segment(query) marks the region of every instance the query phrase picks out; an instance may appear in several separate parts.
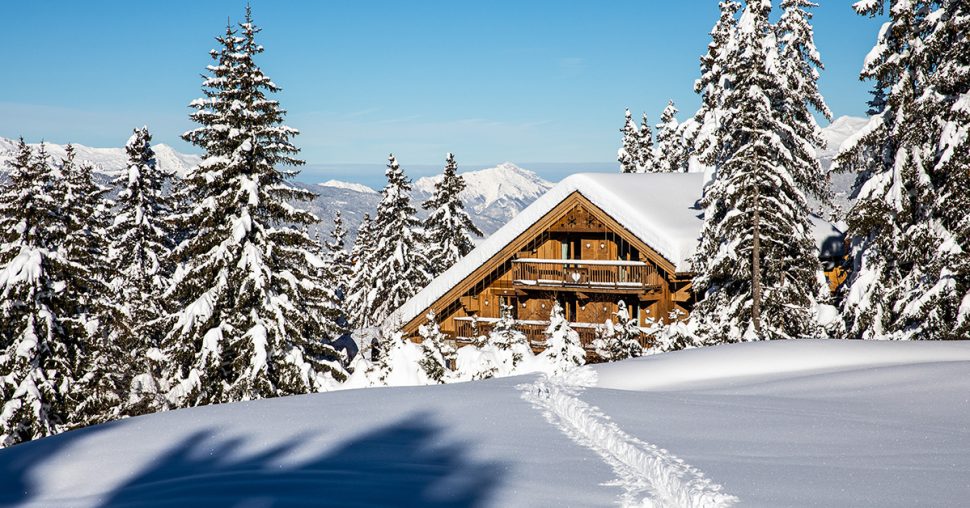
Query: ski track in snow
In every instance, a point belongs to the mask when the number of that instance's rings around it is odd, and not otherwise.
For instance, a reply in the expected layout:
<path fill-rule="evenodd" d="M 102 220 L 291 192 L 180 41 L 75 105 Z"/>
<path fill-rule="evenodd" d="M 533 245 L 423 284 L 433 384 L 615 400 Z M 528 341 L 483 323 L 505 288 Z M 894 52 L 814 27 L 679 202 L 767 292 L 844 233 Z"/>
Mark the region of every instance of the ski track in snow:
<path fill-rule="evenodd" d="M 737 497 L 721 491 L 722 487 L 704 476 L 703 472 L 689 465 L 666 450 L 632 436 L 623 431 L 595 406 L 591 406 L 577 397 L 584 388 L 595 384 L 596 373 L 588 367 L 582 367 L 560 376 L 543 375 L 533 383 L 518 386 L 524 399 L 543 411 L 544 416 L 577 443 L 593 450 L 612 467 L 618 478 L 608 484 L 622 487 L 625 492 L 620 498 L 621 506 L 705 508 L 727 507 L 739 502 Z"/>

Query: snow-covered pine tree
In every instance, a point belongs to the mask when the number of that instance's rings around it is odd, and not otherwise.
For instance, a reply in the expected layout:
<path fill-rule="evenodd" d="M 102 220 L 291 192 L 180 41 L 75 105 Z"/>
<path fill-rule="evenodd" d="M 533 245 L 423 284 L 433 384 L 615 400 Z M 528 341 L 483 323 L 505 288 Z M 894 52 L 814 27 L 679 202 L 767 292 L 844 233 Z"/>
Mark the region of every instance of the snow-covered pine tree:
<path fill-rule="evenodd" d="M 377 379 L 384 385 L 398 385 L 402 380 L 406 383 L 414 380 L 414 370 L 420 368 L 420 359 L 410 355 L 409 345 L 414 345 L 405 338 L 402 332 L 394 327 L 382 327 L 374 329 L 379 334 L 376 338 L 378 358 L 373 367 L 377 373 Z"/>
<path fill-rule="evenodd" d="M 943 240 L 926 270 L 936 282 L 928 290 L 911 293 L 903 315 L 920 320 L 927 338 L 970 338 L 970 191 L 970 121 L 970 5 L 964 1 L 950 0 L 939 3 L 939 8 L 930 17 L 934 22 L 920 56 L 927 59 L 935 70 L 930 77 L 930 86 L 934 93 L 923 95 L 934 114 L 929 115 L 939 136 L 934 138 L 937 149 L 932 175 L 939 190 L 934 206 L 945 234 L 939 235 Z"/>
<path fill-rule="evenodd" d="M 88 267 L 93 271 L 101 269 L 105 263 L 107 244 L 105 237 L 109 204 L 104 199 L 109 189 L 99 184 L 94 180 L 93 167 L 90 163 L 76 161 L 76 152 L 72 145 L 67 145 L 65 158 L 58 169 L 60 177 L 55 184 L 54 192 L 65 200 L 60 209 L 64 221 L 65 237 L 61 248 L 70 259 L 80 262 L 82 266 Z M 99 288 L 85 288 L 85 297 Z"/>
<path fill-rule="evenodd" d="M 660 319 L 648 318 L 648 333 L 651 337 L 651 350 L 657 352 L 665 352 L 692 348 L 702 345 L 695 334 L 696 322 L 684 319 L 687 313 L 677 309 L 669 313 L 666 321 Z"/>
<path fill-rule="evenodd" d="M 69 392 L 74 381 L 81 331 L 77 327 L 77 302 L 63 297 L 65 282 L 71 273 L 84 268 L 72 264 L 58 249 L 64 238 L 59 207 L 62 203 L 55 197 L 53 168 L 43 144 L 35 156 L 21 137 L 6 180 L 0 188 L 0 231 L 4 266 L 0 272 L 0 348 L 0 446 L 7 446 L 51 435 L 67 428 L 70 412 Z"/>
<path fill-rule="evenodd" d="M 713 152 L 718 145 L 717 137 L 720 123 L 725 119 L 725 113 L 722 107 L 724 93 L 726 85 L 731 79 L 726 73 L 729 55 L 733 51 L 736 44 L 737 16 L 742 4 L 733 0 L 724 0 L 719 3 L 720 15 L 718 20 L 710 33 L 711 37 L 707 52 L 700 59 L 701 77 L 693 83 L 695 92 L 701 95 L 702 104 L 694 116 L 694 126 L 692 131 L 683 133 L 689 157 L 697 162 L 714 158 Z"/>
<path fill-rule="evenodd" d="M 681 137 L 679 126 L 676 116 L 678 111 L 671 99 L 663 111 L 660 122 L 656 127 L 657 135 L 658 152 L 654 172 L 682 172 L 686 170 L 687 158 Z"/>
<path fill-rule="evenodd" d="M 464 179 L 457 172 L 457 164 L 452 153 L 447 153 L 446 163 L 441 180 L 436 182 L 433 196 L 421 206 L 430 212 L 424 226 L 426 246 L 431 278 L 441 274 L 474 248 L 471 234 L 482 237 L 483 233 L 474 224 L 465 210 L 459 194 L 465 189 Z"/>
<path fill-rule="evenodd" d="M 556 301 L 550 313 L 550 323 L 545 331 L 546 343 L 546 349 L 539 355 L 552 363 L 555 373 L 562 373 L 574 367 L 585 364 L 585 351 L 581 344 L 579 334 L 571 328 L 565 317 L 563 309 L 560 303 Z"/>
<path fill-rule="evenodd" d="M 782 0 L 781 5 L 783 12 L 775 28 L 779 46 L 779 68 L 785 85 L 777 90 L 775 110 L 780 120 L 788 129 L 778 134 L 791 154 L 793 164 L 787 168 L 798 186 L 806 193 L 823 203 L 831 203 L 831 192 L 828 179 L 816 156 L 816 148 L 825 147 L 822 131 L 815 119 L 814 112 L 818 112 L 830 122 L 832 115 L 818 87 L 819 73 L 824 67 L 815 44 L 809 9 L 818 5 L 808 0 Z"/>
<path fill-rule="evenodd" d="M 319 275 L 323 262 L 316 254 L 319 246 L 301 229 L 319 219 L 292 203 L 312 199 L 313 194 L 287 184 L 298 172 L 277 167 L 303 164 L 295 156 L 298 150 L 290 140 L 299 132 L 283 124 L 284 110 L 268 95 L 280 90 L 253 61 L 264 49 L 256 41 L 257 29 L 249 8 L 238 32 L 229 25 L 224 35 L 216 39 L 222 47 L 210 53 L 214 61 L 202 85 L 205 97 L 192 102 L 192 119 L 201 126 L 183 134 L 184 139 L 203 149 L 203 161 L 186 179 L 186 193 L 194 199 L 194 206 L 180 217 L 179 225 L 192 235 L 175 250 L 185 264 L 174 281 L 173 295 L 179 307 L 163 344 L 170 363 L 167 377 L 173 381 L 169 397 L 179 407 L 318 391 L 345 375 L 335 350 L 321 340 L 334 337 L 339 329 L 331 314 L 336 307 L 336 296 Z"/>
<path fill-rule="evenodd" d="M 636 167 L 637 167 L 636 173 L 647 173 L 656 171 L 657 158 L 656 157 L 653 144 L 653 137 L 646 113 L 643 113 L 638 133 L 638 143 Z"/>
<path fill-rule="evenodd" d="M 429 263 L 426 257 L 420 230 L 421 224 L 411 203 L 411 185 L 392 153 L 386 169 L 387 184 L 382 192 L 382 200 L 378 207 L 377 215 L 372 224 L 373 238 L 376 244 L 373 256 L 373 284 L 364 303 L 365 314 L 376 323 L 380 323 L 426 285 L 431 279 L 428 269 Z"/>
<path fill-rule="evenodd" d="M 69 392 L 71 410 L 69 426 L 81 427 L 111 420 L 120 416 L 121 406 L 127 395 L 131 375 L 129 354 L 131 345 L 124 342 L 121 330 L 128 326 L 119 301 L 108 286 L 118 267 L 107 260 L 108 242 L 106 235 L 110 202 L 104 198 L 109 189 L 94 181 L 92 164 L 76 162 L 76 151 L 69 145 L 64 159 L 58 169 L 59 177 L 54 186 L 54 195 L 63 200 L 59 216 L 65 235 L 59 249 L 75 268 L 66 275 L 61 297 L 73 301 L 75 312 L 68 319 L 73 321 L 80 347 L 75 358 L 75 381 Z"/>
<path fill-rule="evenodd" d="M 596 341 L 594 345 L 597 354 L 606 361 L 616 361 L 634 357 L 639 357 L 643 355 L 643 348 L 640 343 L 641 331 L 636 319 L 631 317 L 624 301 L 618 302 L 618 311 L 614 314 L 615 320 L 607 321 L 604 336 Z"/>
<path fill-rule="evenodd" d="M 162 295 L 168 287 L 172 273 L 171 254 L 174 247 L 174 236 L 167 220 L 174 212 L 170 198 L 166 191 L 171 176 L 159 168 L 151 144 L 151 135 L 147 127 L 135 128 L 126 144 L 127 166 L 112 182 L 118 190 L 114 219 L 108 230 L 109 250 L 109 264 L 114 267 L 115 279 L 109 283 L 125 318 L 116 331 L 120 343 L 125 349 L 132 373 L 131 386 L 123 401 L 123 413 L 130 415 L 144 414 L 164 409 L 167 405 L 164 397 L 159 347 L 164 333 L 163 320 L 165 313 Z"/>
<path fill-rule="evenodd" d="M 781 121 L 771 94 L 785 85 L 776 65 L 778 48 L 774 32 L 768 21 L 771 5 L 769 0 L 753 0 L 748 2 L 738 25 L 737 44 L 726 60 L 725 73 L 732 76 L 732 86 L 726 90 L 721 106 L 726 114 L 720 122 L 715 147 L 706 163 L 718 169 L 702 200 L 705 207 L 705 221 L 694 262 L 698 273 L 693 284 L 704 297 L 695 307 L 692 317 L 698 324 L 698 334 L 707 343 L 814 336 L 820 331 L 814 318 L 818 296 L 825 288 L 807 211 L 807 200 L 793 174 L 801 169 L 797 157 L 781 137 L 792 133 L 792 128 Z"/>
<path fill-rule="evenodd" d="M 427 323 L 418 327 L 421 340 L 421 349 L 423 357 L 418 363 L 430 379 L 439 383 L 444 383 L 446 375 L 451 371 L 451 366 L 456 357 L 455 348 L 449 343 L 448 338 L 440 329 L 433 311 L 427 315 Z"/>
<path fill-rule="evenodd" d="M 623 135 L 620 148 L 617 153 L 617 159 L 620 165 L 621 173 L 636 173 L 637 169 L 640 152 L 640 136 L 636 124 L 633 120 L 630 110 L 626 108 L 624 126 L 619 130 Z"/>
<path fill-rule="evenodd" d="M 849 334 L 864 338 L 919 339 L 965 338 L 970 330 L 970 304 L 968 258 L 970 251 L 967 206 L 968 163 L 966 138 L 970 122 L 967 24 L 970 8 L 964 1 L 890 2 L 889 17 L 865 63 L 861 78 L 873 80 L 875 89 L 888 91 L 864 130 L 845 145 L 835 162 L 835 169 L 859 173 L 853 195 L 858 199 L 847 217 L 852 245 L 853 268 L 842 303 Z M 872 0 L 854 4 L 860 15 L 875 15 L 883 11 L 885 2 Z"/>
<path fill-rule="evenodd" d="M 532 350 L 526 335 L 518 329 L 514 320 L 511 307 L 504 302 L 500 302 L 500 318 L 493 327 L 487 338 L 487 344 L 495 346 L 498 350 L 507 351 L 511 356 L 509 371 L 514 369 L 528 356 L 532 356 Z"/>
<path fill-rule="evenodd" d="M 369 214 L 365 213 L 357 234 L 350 256 L 353 268 L 348 287 L 345 307 L 349 313 L 348 318 L 351 325 L 358 328 L 369 327 L 378 323 L 373 313 L 369 298 L 375 275 L 374 271 L 376 242 L 373 230 L 373 222 Z"/>
<path fill-rule="evenodd" d="M 345 240 L 347 231 L 344 226 L 341 211 L 337 210 L 334 215 L 333 222 L 333 228 L 329 235 L 329 239 L 326 244 L 327 261 L 328 265 L 326 277 L 331 288 L 335 288 L 341 302 L 346 301 L 347 293 L 352 275 L 353 269 L 351 254 L 347 252 Z"/>

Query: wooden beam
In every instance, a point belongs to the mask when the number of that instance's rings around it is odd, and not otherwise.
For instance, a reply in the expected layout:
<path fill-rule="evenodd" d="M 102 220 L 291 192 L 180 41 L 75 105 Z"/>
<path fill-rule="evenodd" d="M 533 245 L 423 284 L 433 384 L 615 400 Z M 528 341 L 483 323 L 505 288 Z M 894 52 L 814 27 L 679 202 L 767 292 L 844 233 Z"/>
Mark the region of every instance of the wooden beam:
<path fill-rule="evenodd" d="M 475 312 L 480 311 L 479 299 L 475 296 L 461 296 L 460 301 L 462 306 L 466 311 Z"/>
<path fill-rule="evenodd" d="M 580 292 L 591 293 L 637 294 L 643 293 L 643 288 L 627 287 L 602 287 L 579 285 L 566 285 L 562 284 L 538 285 L 523 284 L 515 287 L 524 292 L 567 292 L 580 293 Z"/>
<path fill-rule="evenodd" d="M 686 302 L 690 300 L 693 296 L 692 291 L 692 284 L 688 284 L 676 290 L 672 295 L 672 301 L 677 302 Z"/>

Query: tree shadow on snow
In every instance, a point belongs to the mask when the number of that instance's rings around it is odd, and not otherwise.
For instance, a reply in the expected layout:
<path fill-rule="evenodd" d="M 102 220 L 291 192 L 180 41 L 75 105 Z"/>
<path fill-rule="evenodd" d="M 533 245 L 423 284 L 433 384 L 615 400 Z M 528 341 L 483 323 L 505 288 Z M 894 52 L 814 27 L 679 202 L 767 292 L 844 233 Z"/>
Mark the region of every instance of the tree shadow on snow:
<path fill-rule="evenodd" d="M 34 474 L 41 465 L 57 457 L 59 453 L 81 439 L 103 431 L 109 429 L 114 423 L 106 424 L 75 430 L 57 435 L 19 444 L 3 450 L 0 456 L 0 506 L 14 506 L 31 500 L 33 493 L 38 490 Z"/>
<path fill-rule="evenodd" d="M 156 460 L 153 465 L 107 496 L 102 507 L 211 506 L 263 507 L 298 506 L 338 506 L 343 507 L 392 506 L 454 507 L 482 505 L 501 480 L 502 473 L 499 464 L 471 462 L 466 447 L 456 444 L 441 445 L 437 443 L 441 428 L 429 422 L 430 415 L 418 414 L 399 422 L 360 436 L 318 457 L 288 462 L 283 461 L 290 453 L 299 450 L 302 440 L 297 438 L 277 447 L 247 456 L 240 455 L 241 439 L 216 440 L 211 432 L 200 432 L 189 437 Z"/>

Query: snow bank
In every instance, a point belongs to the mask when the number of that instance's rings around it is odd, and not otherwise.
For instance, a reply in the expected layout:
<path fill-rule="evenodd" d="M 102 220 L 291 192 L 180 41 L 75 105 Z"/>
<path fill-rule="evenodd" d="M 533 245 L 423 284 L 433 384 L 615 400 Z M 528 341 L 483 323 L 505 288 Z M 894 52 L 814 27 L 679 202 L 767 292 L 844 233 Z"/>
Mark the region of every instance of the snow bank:
<path fill-rule="evenodd" d="M 560 381 L 531 376 L 432 386 L 352 390 L 178 410 L 91 427 L 0 450 L 0 505 L 58 507 L 203 505 L 208 506 L 489 506 L 502 507 L 563 506 L 604 507 L 639 501 L 648 506 L 666 506 L 664 498 L 693 500 L 738 497 L 740 506 L 958 506 L 970 497 L 970 375 L 970 343 L 777 341 L 691 350 L 591 367 L 600 377 L 595 387 L 589 378 Z M 522 397 L 521 384 L 564 428 L 576 433 L 573 440 Z M 663 383 L 660 375 L 672 378 L 674 385 Z"/>
<path fill-rule="evenodd" d="M 715 388 L 727 385 L 761 382 L 774 378 L 799 376 L 838 371 L 874 368 L 883 366 L 945 362 L 970 362 L 970 342 L 929 342 L 907 341 L 903 342 L 826 340 L 781 340 L 777 341 L 732 344 L 668 353 L 597 366 L 599 377 L 598 387 L 626 390 L 673 390 Z"/>

